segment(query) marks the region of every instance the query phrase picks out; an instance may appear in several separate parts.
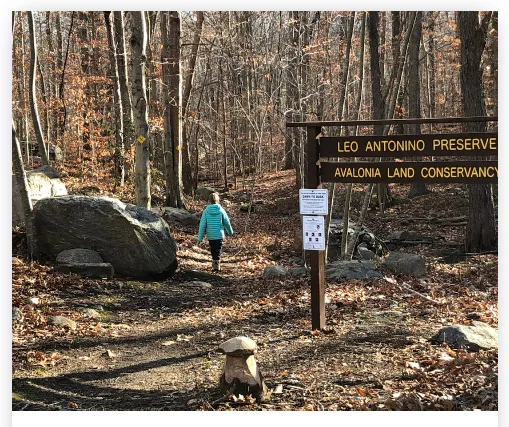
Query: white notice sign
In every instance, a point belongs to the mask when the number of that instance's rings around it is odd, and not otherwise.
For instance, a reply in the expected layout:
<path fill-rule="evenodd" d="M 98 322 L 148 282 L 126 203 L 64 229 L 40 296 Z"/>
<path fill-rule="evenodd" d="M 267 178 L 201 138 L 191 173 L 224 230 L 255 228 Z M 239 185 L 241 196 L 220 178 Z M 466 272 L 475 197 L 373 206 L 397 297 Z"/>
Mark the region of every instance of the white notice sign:
<path fill-rule="evenodd" d="M 324 216 L 303 216 L 303 244 L 304 250 L 325 250 L 325 243 L 324 220 Z"/>
<path fill-rule="evenodd" d="M 300 215 L 307 215 L 311 214 L 316 215 L 328 215 L 328 189 L 299 189 L 299 197 Z"/>

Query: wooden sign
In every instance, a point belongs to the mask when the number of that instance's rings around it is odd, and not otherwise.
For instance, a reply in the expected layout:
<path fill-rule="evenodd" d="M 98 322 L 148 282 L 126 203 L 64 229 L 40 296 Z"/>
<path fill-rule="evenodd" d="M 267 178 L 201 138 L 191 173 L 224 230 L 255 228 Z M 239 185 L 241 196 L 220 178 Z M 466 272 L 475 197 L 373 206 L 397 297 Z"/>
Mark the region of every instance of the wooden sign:
<path fill-rule="evenodd" d="M 364 183 L 409 183 L 414 182 L 437 183 L 498 183 L 498 161 L 476 161 L 426 162 L 321 162 L 320 167 L 321 182 Z"/>
<path fill-rule="evenodd" d="M 337 137 L 320 137 L 320 157 L 394 157 L 439 156 L 464 156 L 497 155 L 498 151 L 498 133 L 474 133 L 440 134 L 399 135 L 381 136 L 359 136 Z"/>
<path fill-rule="evenodd" d="M 406 157 L 449 156 L 459 157 L 476 156 L 496 156 L 498 149 L 497 133 L 461 133 L 457 134 L 376 136 L 322 137 L 322 128 L 326 126 L 396 125 L 483 122 L 498 121 L 498 116 L 490 117 L 421 118 L 354 121 L 331 121 L 286 123 L 287 127 L 307 127 L 307 186 L 309 190 L 320 189 L 323 182 L 368 183 L 400 183 L 415 182 L 438 183 L 496 183 L 498 179 L 498 162 L 481 160 L 440 162 L 406 162 L 396 161 L 380 162 L 373 160 L 369 162 L 322 162 L 319 158 L 366 157 L 384 157 L 399 158 Z M 311 282 L 311 326 L 313 330 L 325 328 L 325 250 L 310 250 Z M 305 229 L 303 237 L 312 238 L 313 229 L 309 225 L 307 237 Z"/>

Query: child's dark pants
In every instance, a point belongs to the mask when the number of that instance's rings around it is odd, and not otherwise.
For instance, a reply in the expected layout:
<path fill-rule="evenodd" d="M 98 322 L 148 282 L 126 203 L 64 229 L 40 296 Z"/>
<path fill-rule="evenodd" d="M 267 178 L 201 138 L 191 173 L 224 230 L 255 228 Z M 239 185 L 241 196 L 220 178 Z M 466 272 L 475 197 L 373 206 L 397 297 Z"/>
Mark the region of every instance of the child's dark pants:
<path fill-rule="evenodd" d="M 214 260 L 220 260 L 220 257 L 223 239 L 219 239 L 215 240 L 209 240 L 210 249 L 212 258 Z"/>

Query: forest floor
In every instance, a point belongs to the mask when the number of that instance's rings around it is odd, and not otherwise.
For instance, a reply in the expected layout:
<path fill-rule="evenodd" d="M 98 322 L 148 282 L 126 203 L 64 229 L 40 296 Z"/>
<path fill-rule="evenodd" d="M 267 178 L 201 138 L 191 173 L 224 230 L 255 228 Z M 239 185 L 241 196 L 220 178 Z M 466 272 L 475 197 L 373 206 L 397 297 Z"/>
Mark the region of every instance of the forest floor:
<path fill-rule="evenodd" d="M 250 196 L 250 185 L 224 195 L 232 204 L 227 208 L 236 235 L 226 239 L 221 275 L 207 276 L 210 289 L 188 284 L 191 270 L 210 272 L 208 247 L 195 244 L 196 229 L 171 225 L 172 233 L 179 247 L 177 273 L 170 280 L 151 282 L 125 279 L 96 280 L 55 272 L 52 265 L 27 261 L 23 232 L 13 228 L 12 305 L 20 309 L 25 319 L 12 330 L 12 410 L 95 410 L 207 411 L 236 410 L 491 410 L 498 410 L 498 350 L 471 353 L 429 343 L 429 338 L 447 323 L 467 323 L 474 318 L 498 327 L 498 254 L 460 255 L 465 227 L 436 220 L 467 215 L 468 193 L 465 186 L 430 185 L 431 193 L 387 209 L 383 216 L 375 208 L 368 212 L 366 226 L 380 238 L 399 230 L 412 230 L 428 237 L 429 243 L 403 248 L 407 252 L 419 253 L 426 258 L 428 274 L 423 278 L 396 277 L 386 271 L 383 279 L 327 281 L 326 290 L 326 330 L 311 331 L 310 285 L 307 277 L 288 276 L 280 279 L 263 280 L 263 269 L 270 264 L 279 264 L 289 268 L 302 264 L 302 251 L 295 248 L 294 236 L 301 228 L 294 174 L 288 171 L 268 175 L 254 185 L 254 199 L 261 202 L 250 216 L 240 210 L 240 199 Z M 239 335 L 247 335 L 258 343 L 257 360 L 271 394 L 266 402 L 256 403 L 248 396 L 224 396 L 218 388 L 225 356 L 216 350 L 220 343 Z M 60 314 L 77 322 L 76 330 L 62 329 L 49 325 L 48 317 Z M 65 172 L 62 178 L 70 193 L 78 192 L 84 183 Z M 354 187 L 352 216 L 364 197 L 360 185 Z M 401 199 L 408 193 L 407 185 L 392 185 L 393 194 Z M 189 200 L 190 210 L 200 213 L 206 203 Z M 100 318 L 87 317 L 85 308 L 97 309 Z M 87 180 L 86 185 L 104 185 Z M 334 204 L 342 206 L 340 198 Z"/>

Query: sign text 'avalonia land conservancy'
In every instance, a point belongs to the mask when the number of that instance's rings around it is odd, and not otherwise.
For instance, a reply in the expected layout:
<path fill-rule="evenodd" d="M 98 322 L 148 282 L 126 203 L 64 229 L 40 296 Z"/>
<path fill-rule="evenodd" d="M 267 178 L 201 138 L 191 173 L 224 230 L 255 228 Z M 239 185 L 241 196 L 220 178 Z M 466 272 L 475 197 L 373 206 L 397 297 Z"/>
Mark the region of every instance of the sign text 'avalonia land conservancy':
<path fill-rule="evenodd" d="M 364 183 L 391 182 L 398 183 L 418 182 L 449 183 L 496 183 L 498 179 L 498 161 L 473 161 L 437 162 L 349 162 L 322 162 L 320 166 L 320 172 L 323 182 Z"/>
<path fill-rule="evenodd" d="M 497 155 L 498 147 L 497 133 L 461 133 L 457 134 L 433 134 L 378 136 L 320 137 L 320 157 L 399 157 L 426 156 Z"/>

